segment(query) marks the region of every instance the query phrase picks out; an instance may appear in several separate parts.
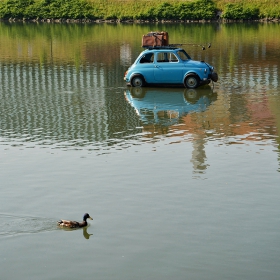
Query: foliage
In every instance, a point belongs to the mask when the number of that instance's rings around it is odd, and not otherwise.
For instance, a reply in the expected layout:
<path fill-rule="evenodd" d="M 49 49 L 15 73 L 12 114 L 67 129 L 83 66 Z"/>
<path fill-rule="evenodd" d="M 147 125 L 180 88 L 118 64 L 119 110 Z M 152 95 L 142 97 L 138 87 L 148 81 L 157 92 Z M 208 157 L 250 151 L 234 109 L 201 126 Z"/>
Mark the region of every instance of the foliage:
<path fill-rule="evenodd" d="M 242 0 L 214 0 L 156 0 L 158 1 L 145 0 L 66 0 L 0 0 L 0 18 L 6 19 L 10 18 L 49 19 L 101 19 L 126 20 L 130 19 L 145 20 L 207 20 L 214 19 L 218 10 L 222 11 L 222 17 L 226 19 L 231 19 L 235 20 L 246 19 L 273 18 L 280 18 L 280 5 L 276 5 L 275 0 L 251 0 L 247 2 Z"/>
<path fill-rule="evenodd" d="M 213 2 L 211 1 L 203 0 L 199 0 L 201 1 L 191 2 L 184 2 L 179 4 L 177 9 L 180 17 L 178 18 L 183 19 L 196 19 L 194 20 L 203 19 L 211 19 L 215 17 L 216 12 L 216 8 Z"/>
<path fill-rule="evenodd" d="M 160 3 L 158 6 L 150 8 L 147 12 L 146 18 L 154 18 L 160 20 L 164 19 L 165 20 L 174 20 L 178 19 L 183 20 L 191 20 L 210 19 L 214 18 L 216 11 L 215 7 L 213 2 L 209 0 L 199 0 L 192 2 L 183 2 L 171 4 L 172 3 L 166 2 Z"/>
<path fill-rule="evenodd" d="M 206 19 L 213 18 L 215 13 L 215 8 L 213 2 L 210 0 L 198 0 L 194 2 L 179 2 L 175 3 L 167 2 L 161 2 L 157 4 L 149 5 L 144 5 L 140 3 L 133 2 L 132 6 L 128 3 L 123 3 L 118 6 L 116 1 L 110 3 L 102 1 L 90 2 L 86 0 L 11 0 L 5 0 L 0 3 L 0 18 L 21 18 L 25 17 L 30 18 L 64 18 L 77 19 L 90 18 L 119 19 L 163 19 L 167 20 L 174 19 Z M 131 9 L 124 9 L 124 4 L 128 7 Z"/>
<path fill-rule="evenodd" d="M 0 18 L 11 18 L 9 17 L 18 18 L 24 18 L 22 17 L 31 18 L 68 18 L 72 19 L 85 18 L 94 18 L 94 10 L 92 4 L 85 0 L 71 0 L 67 1 L 63 0 L 5 0 L 0 3 Z"/>
<path fill-rule="evenodd" d="M 260 12 L 260 17 L 263 18 L 278 18 L 279 20 L 280 16 L 280 5 L 276 5 L 272 7 L 267 6 L 263 8 Z"/>
<path fill-rule="evenodd" d="M 227 4 L 225 7 L 222 17 L 228 19 L 235 19 L 233 20 L 241 19 L 245 19 L 249 20 L 251 19 L 255 19 L 259 18 L 259 8 L 251 6 L 245 6 L 242 4 L 237 3 L 235 4 Z"/>
<path fill-rule="evenodd" d="M 8 17 L 23 17 L 25 13 L 27 7 L 34 4 L 34 1 L 32 0 L 7 0 L 0 3 L 0 16 L 1 18 Z"/>

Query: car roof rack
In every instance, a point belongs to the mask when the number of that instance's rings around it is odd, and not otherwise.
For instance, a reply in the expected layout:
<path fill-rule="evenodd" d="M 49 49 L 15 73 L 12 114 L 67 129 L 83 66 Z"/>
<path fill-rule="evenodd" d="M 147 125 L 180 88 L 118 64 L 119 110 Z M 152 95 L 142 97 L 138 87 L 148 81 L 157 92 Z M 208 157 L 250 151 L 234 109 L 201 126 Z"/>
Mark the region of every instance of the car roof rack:
<path fill-rule="evenodd" d="M 145 46 L 143 47 L 150 50 L 155 49 L 178 49 L 178 47 L 171 45 L 167 45 L 169 46 L 149 46 L 145 47 Z"/>
<path fill-rule="evenodd" d="M 149 50 L 158 49 L 177 49 L 182 46 L 188 45 L 189 46 L 198 46 L 202 47 L 202 50 L 205 50 L 206 48 L 204 45 L 198 44 L 185 43 L 183 44 L 172 44 L 165 46 L 143 46 L 143 48 L 145 48 Z M 207 43 L 207 48 L 210 48 L 211 48 L 211 43 Z"/>

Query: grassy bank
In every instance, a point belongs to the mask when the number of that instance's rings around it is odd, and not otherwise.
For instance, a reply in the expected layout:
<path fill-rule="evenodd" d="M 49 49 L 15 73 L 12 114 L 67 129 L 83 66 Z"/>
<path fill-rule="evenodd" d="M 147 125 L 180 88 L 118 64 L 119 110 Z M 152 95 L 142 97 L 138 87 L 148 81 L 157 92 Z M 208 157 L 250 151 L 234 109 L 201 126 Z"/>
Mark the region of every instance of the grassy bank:
<path fill-rule="evenodd" d="M 0 3 L 0 19 L 24 19 L 35 20 L 48 19 L 101 20 L 116 20 L 120 21 L 131 20 L 145 20 L 149 21 L 166 20 L 179 20 L 183 21 L 190 20 L 215 20 L 219 19 L 230 20 L 248 20 L 271 19 L 280 19 L 280 5 L 273 0 L 267 0 L 263 1 L 255 0 L 246 1 L 240 0 L 165 0 L 157 0 L 156 2 L 152 0 L 92 0 L 2 0 Z"/>

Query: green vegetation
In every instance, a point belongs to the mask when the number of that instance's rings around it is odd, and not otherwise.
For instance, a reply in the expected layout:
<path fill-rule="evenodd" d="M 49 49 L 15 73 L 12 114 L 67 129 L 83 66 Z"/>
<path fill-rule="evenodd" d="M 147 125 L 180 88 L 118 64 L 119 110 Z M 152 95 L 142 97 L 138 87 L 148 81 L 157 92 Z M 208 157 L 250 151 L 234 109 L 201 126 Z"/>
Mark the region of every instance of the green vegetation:
<path fill-rule="evenodd" d="M 254 10 L 258 10 L 257 18 L 260 19 L 266 18 L 275 19 L 280 19 L 280 1 L 278 0 L 250 0 L 246 1 L 240 0 L 214 0 L 218 9 L 222 11 L 223 11 L 223 17 L 226 18 L 225 16 L 229 17 L 230 15 L 225 15 L 226 9 L 229 13 L 230 7 L 232 4 L 234 9 L 239 9 L 242 11 L 236 19 L 244 19 L 244 18 L 243 14 L 247 14 L 250 9 L 252 13 L 251 15 L 250 13 L 250 17 L 255 17 L 254 12 L 255 14 Z M 233 15 L 230 16 L 237 16 L 237 14 Z M 248 19 L 250 18 L 245 18 Z"/>
<path fill-rule="evenodd" d="M 5 0 L 0 3 L 0 18 L 31 18 L 29 19 L 40 18 L 42 19 L 47 18 L 67 18 L 76 19 L 89 18 L 93 17 L 95 12 L 92 4 L 85 0 L 71 0 L 67 1 L 63 0 Z"/>
<path fill-rule="evenodd" d="M 227 4 L 223 12 L 223 18 L 230 19 L 238 20 L 239 19 L 247 19 L 249 20 L 254 19 L 258 19 L 259 17 L 259 8 L 253 7 L 249 7 L 242 4 Z"/>
<path fill-rule="evenodd" d="M 33 20 L 46 19 L 64 19 L 95 20 L 99 19 L 110 20 L 179 20 L 209 20 L 216 19 L 218 11 L 221 11 L 221 18 L 232 20 L 253 20 L 265 18 L 280 18 L 280 5 L 273 0 L 263 0 L 265 1 L 255 0 L 248 1 L 236 0 L 232 1 L 226 0 L 159 0 L 155 1 L 147 0 L 112 0 L 110 1 L 104 0 L 36 0 L 2 0 L 0 3 L 0 19 L 29 19 Z"/>

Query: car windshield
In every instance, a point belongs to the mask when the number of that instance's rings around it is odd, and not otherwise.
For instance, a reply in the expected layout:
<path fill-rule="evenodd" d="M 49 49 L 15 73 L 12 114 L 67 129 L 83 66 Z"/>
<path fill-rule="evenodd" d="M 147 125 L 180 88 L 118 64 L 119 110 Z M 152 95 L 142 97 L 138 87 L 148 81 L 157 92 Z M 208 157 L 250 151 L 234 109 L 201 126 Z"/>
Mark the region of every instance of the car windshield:
<path fill-rule="evenodd" d="M 143 55 L 141 59 L 140 58 L 140 63 L 152 63 L 154 60 L 154 53 L 148 53 L 144 55 Z"/>
<path fill-rule="evenodd" d="M 192 58 L 183 50 L 178 50 L 180 51 L 177 51 L 178 56 L 183 60 L 188 60 Z"/>

